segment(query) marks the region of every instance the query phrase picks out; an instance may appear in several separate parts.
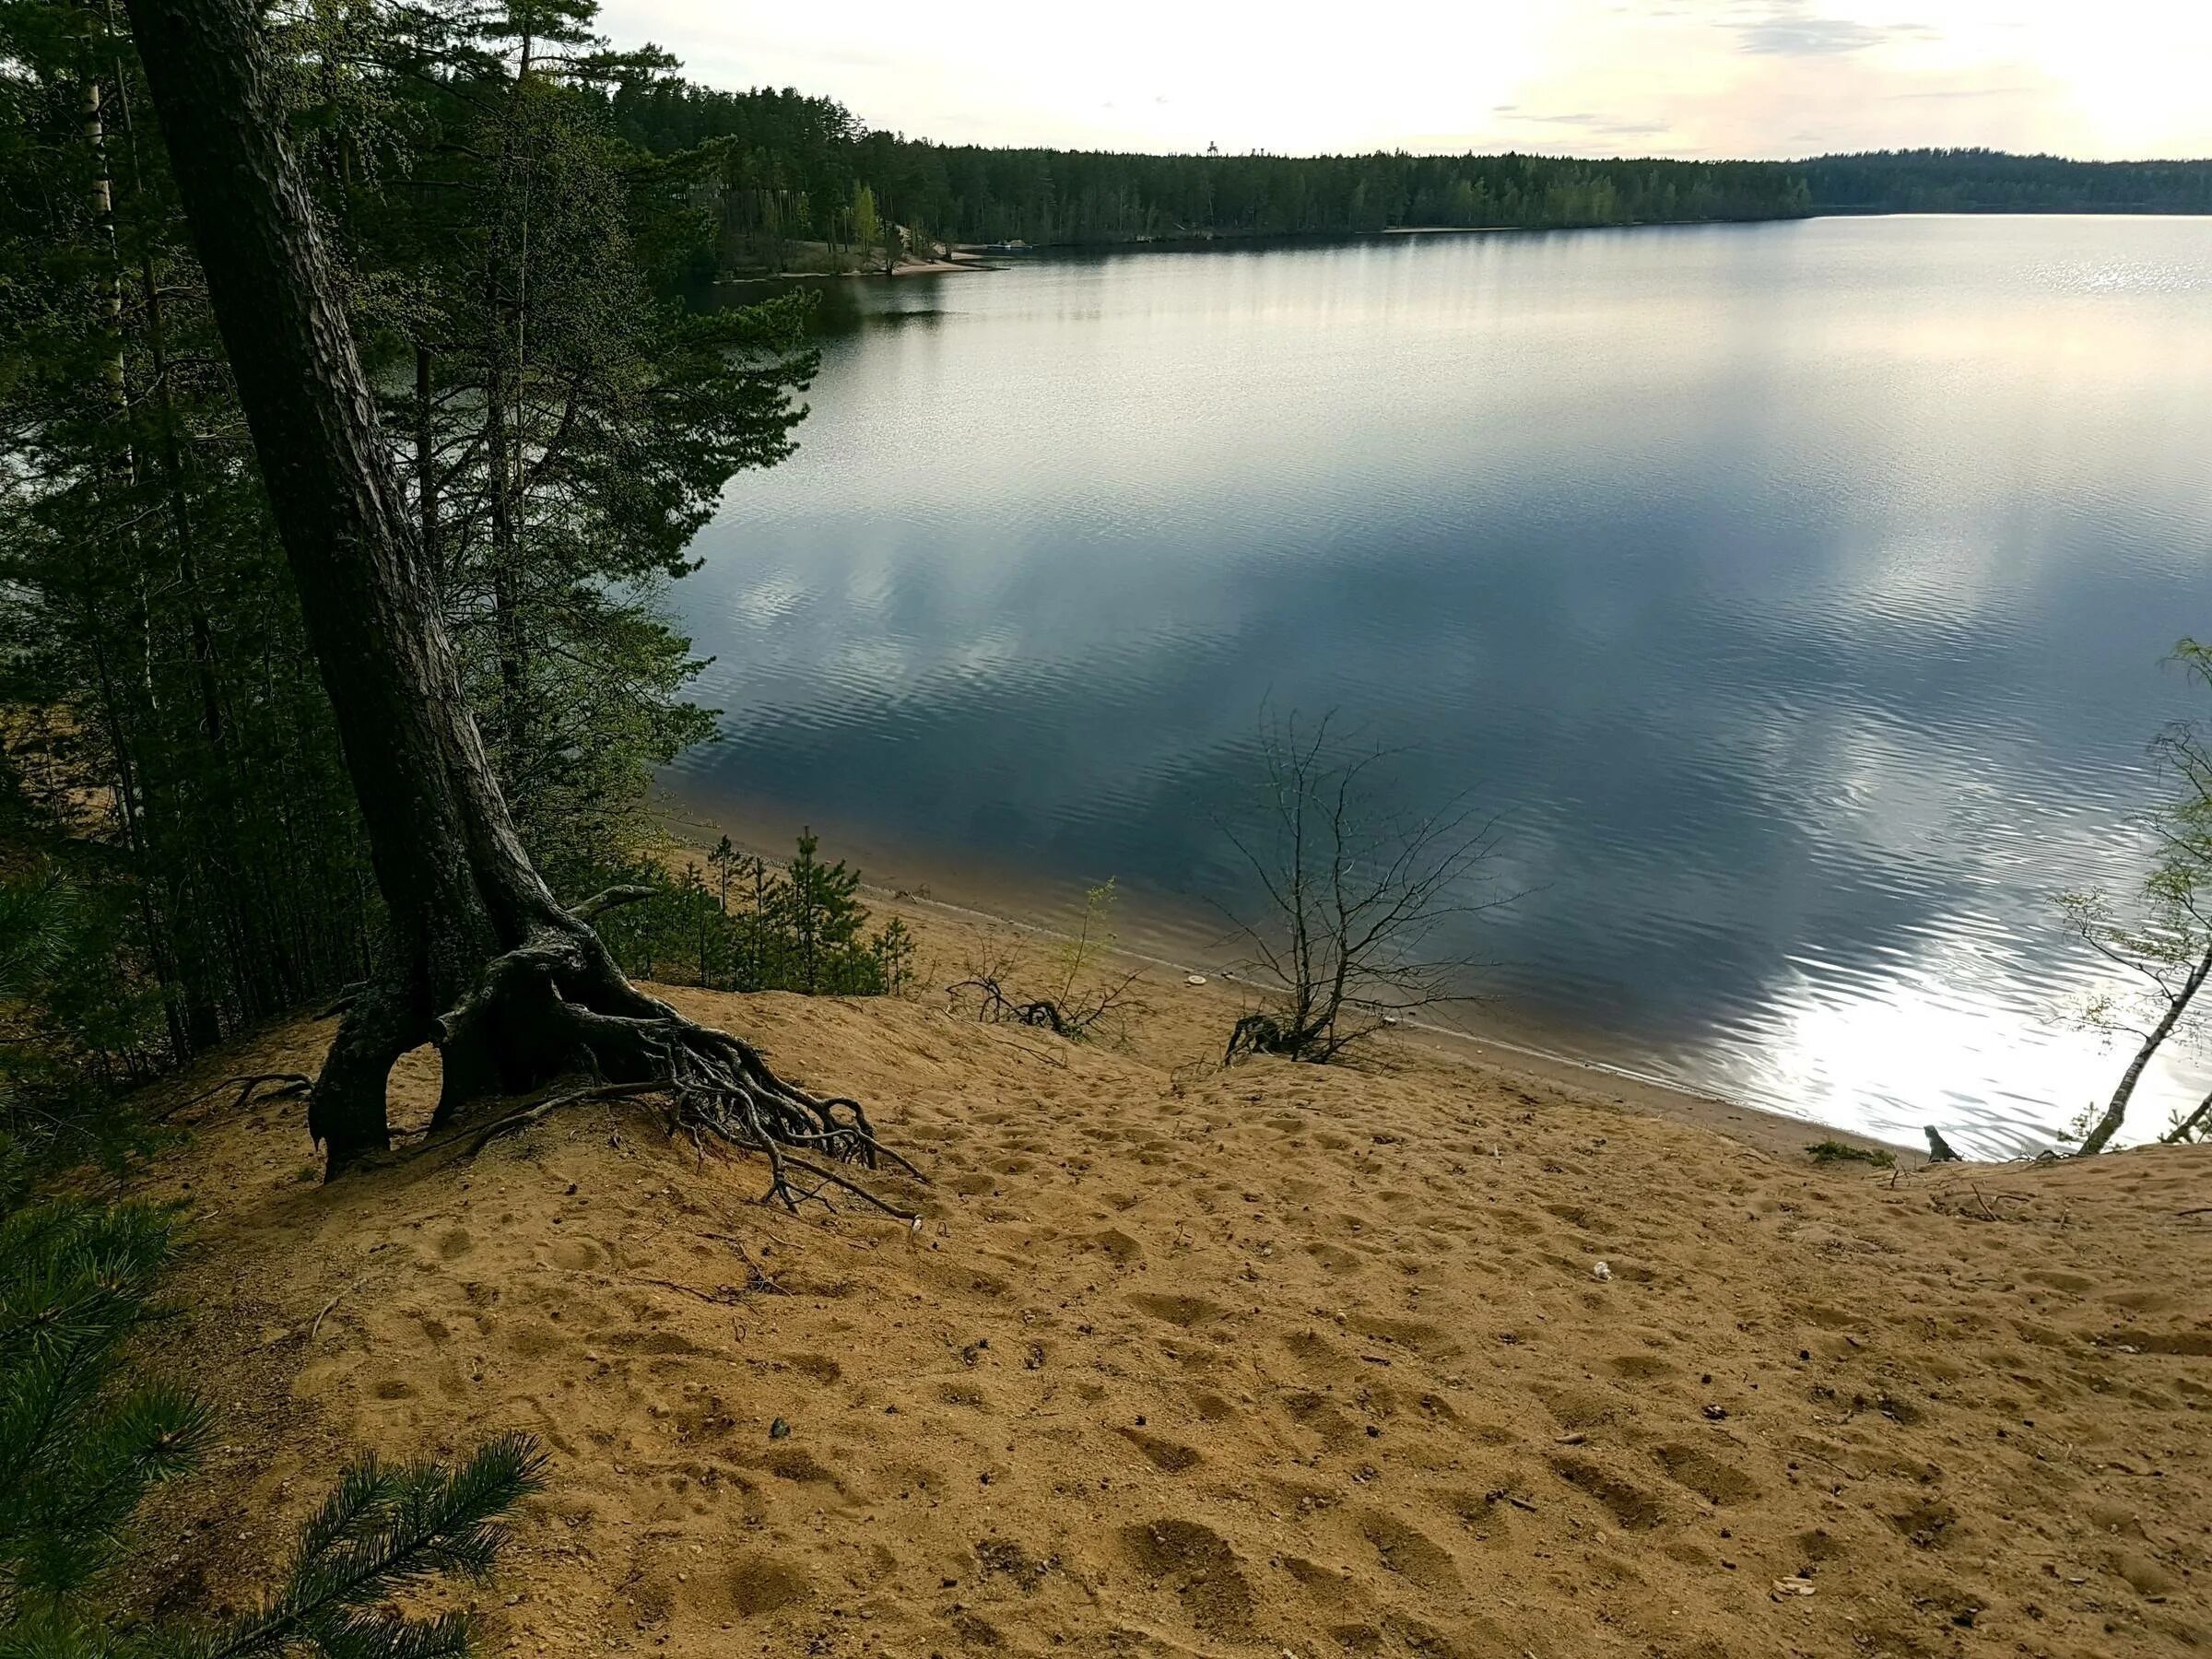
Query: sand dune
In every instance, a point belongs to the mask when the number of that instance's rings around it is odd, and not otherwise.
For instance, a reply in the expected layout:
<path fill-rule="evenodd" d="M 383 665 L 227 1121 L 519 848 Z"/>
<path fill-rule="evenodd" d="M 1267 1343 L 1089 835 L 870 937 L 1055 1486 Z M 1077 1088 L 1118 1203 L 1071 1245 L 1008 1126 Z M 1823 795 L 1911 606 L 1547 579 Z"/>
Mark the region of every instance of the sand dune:
<path fill-rule="evenodd" d="M 2206 1417 L 2212 1376 L 2212 1149 L 2127 1152 L 2079 1166 L 1848 1172 L 1617 1107 L 1588 1088 L 1402 1051 L 1367 1072 L 1258 1063 L 1224 1073 L 971 1024 L 920 1006 L 677 993 L 680 1006 L 754 1035 L 797 1077 L 857 1092 L 935 1182 L 896 1189 L 928 1217 L 918 1238 L 882 1221 L 796 1219 L 756 1206 L 758 1167 L 696 1158 L 634 1109 L 580 1108 L 466 1163 L 449 1148 L 324 1189 L 294 1105 L 211 1115 L 144 1185 L 193 1204 L 196 1238 L 162 1358 L 194 1376 L 221 1411 L 222 1451 L 156 1508 L 149 1594 L 179 1606 L 233 1597 L 351 1446 L 449 1452 L 504 1425 L 543 1434 L 554 1469 L 487 1602 L 497 1652 L 890 1654 L 1934 1655 L 2189 1653 L 2212 1639 Z M 302 1024 L 226 1058 L 220 1070 L 313 1063 L 330 1028 Z M 402 1092 L 419 1113 L 432 1078 L 411 1061 Z"/>

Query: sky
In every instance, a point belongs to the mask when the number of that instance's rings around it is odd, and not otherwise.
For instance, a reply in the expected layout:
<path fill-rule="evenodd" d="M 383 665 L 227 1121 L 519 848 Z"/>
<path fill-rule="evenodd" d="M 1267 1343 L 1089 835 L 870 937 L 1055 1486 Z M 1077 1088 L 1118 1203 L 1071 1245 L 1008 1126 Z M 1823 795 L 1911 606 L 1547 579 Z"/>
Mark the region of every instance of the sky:
<path fill-rule="evenodd" d="M 2101 159 L 2212 155 L 2212 0 L 1367 0 L 1317 5 L 1300 0 L 1114 0 L 1110 6 L 1051 0 L 606 0 L 602 26 L 623 44 L 650 40 L 677 53 L 693 78 L 722 87 L 786 86 L 839 99 L 869 126 L 946 142 L 1144 150 L 1305 153 L 1402 148 L 1421 152 L 1516 149 L 1568 154 L 1781 158 L 1874 147 L 1969 144 Z"/>

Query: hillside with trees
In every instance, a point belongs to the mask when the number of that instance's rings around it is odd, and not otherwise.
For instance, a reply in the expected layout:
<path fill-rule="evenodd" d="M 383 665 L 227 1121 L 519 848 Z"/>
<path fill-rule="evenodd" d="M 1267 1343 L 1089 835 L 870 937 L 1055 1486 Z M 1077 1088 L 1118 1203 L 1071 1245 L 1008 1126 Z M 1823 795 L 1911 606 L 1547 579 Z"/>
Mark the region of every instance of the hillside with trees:
<path fill-rule="evenodd" d="M 1826 156 L 1796 164 L 1806 182 L 1815 211 L 1828 213 L 2051 213 L 2205 214 L 2212 211 L 2212 160 L 2082 161 L 2044 155 L 2024 156 L 1977 148 L 1930 149 Z"/>

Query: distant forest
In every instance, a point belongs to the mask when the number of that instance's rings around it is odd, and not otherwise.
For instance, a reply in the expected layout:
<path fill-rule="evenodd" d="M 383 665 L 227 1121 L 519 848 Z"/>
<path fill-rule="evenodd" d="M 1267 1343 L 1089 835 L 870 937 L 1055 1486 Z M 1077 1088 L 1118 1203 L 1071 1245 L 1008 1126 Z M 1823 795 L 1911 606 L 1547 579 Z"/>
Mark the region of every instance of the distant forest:
<path fill-rule="evenodd" d="M 2086 163 L 1982 150 L 1928 150 L 1829 157 L 1803 162 L 1588 160 L 1526 155 L 1409 156 L 1152 155 L 946 146 L 867 130 L 836 100 L 785 90 L 723 91 L 670 77 L 623 85 L 608 94 L 618 132 L 642 149 L 665 156 L 707 149 L 717 155 L 724 264 L 731 268 L 805 259 L 804 243 L 858 263 L 944 243 L 1104 244 L 1203 237 L 1372 233 L 1400 227 L 1563 227 L 1768 219 L 1826 213 L 1961 211 L 2212 212 L 2212 162 Z"/>
<path fill-rule="evenodd" d="M 1983 149 L 1928 149 L 1832 156 L 1788 165 L 1806 181 L 1815 213 L 2072 212 L 2151 214 L 2212 214 L 2212 159 L 2090 163 L 2046 156 L 2020 156 Z"/>

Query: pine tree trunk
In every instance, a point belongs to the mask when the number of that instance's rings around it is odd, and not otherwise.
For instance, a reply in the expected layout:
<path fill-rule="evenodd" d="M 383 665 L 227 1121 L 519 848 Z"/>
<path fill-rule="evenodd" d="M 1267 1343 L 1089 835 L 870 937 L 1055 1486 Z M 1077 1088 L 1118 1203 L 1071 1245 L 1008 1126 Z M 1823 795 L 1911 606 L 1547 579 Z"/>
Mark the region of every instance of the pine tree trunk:
<path fill-rule="evenodd" d="M 590 935 L 556 903 L 524 853 L 488 766 L 377 420 L 301 173 L 282 137 L 282 118 L 256 20 L 241 0 L 131 0 L 130 17 L 256 449 L 361 810 L 392 927 L 376 981 L 346 1017 L 315 1093 L 310 1126 L 327 1144 L 334 1169 L 388 1143 L 383 1088 L 394 1060 L 435 1036 L 433 1024 L 474 990 L 490 961 L 540 932 Z M 493 1080 L 481 1073 L 448 1083 L 478 1088 Z"/>
<path fill-rule="evenodd" d="M 518 579 L 520 557 L 508 460 L 507 394 L 500 344 L 495 331 L 486 366 L 484 447 L 487 454 L 491 548 L 490 583 L 493 601 L 493 636 L 500 685 L 497 742 L 510 779 L 524 764 L 528 743 L 526 652 Z"/>
<path fill-rule="evenodd" d="M 285 141 L 283 115 L 252 0 L 129 0 L 133 28 L 256 451 L 366 830 L 390 927 L 374 974 L 345 1016 L 312 1095 L 308 1122 L 335 1171 L 389 1145 L 385 1087 L 397 1056 L 429 1041 L 441 1050 L 444 1089 L 434 1125 L 477 1097 L 533 1088 L 565 1073 L 588 1073 L 628 1093 L 665 1092 L 683 1126 L 763 1154 L 772 1168 L 771 1193 L 791 1207 L 830 1188 L 918 1224 L 813 1159 L 912 1167 L 881 1147 L 857 1101 L 814 1096 L 777 1077 L 749 1044 L 691 1022 L 628 982 L 588 923 L 605 905 L 651 895 L 648 888 L 613 889 L 571 913 L 556 902 L 524 853 L 488 761 L 392 455 L 387 453 L 301 173 Z M 809 1192 L 794 1188 L 794 1170 L 817 1181 Z M 534 1121 L 525 1112 L 486 1133 Z"/>
<path fill-rule="evenodd" d="M 418 343 L 415 348 L 417 430 L 415 436 L 418 530 L 424 563 L 434 590 L 442 583 L 443 576 L 439 539 L 440 510 L 433 397 L 433 355 L 429 346 Z"/>

